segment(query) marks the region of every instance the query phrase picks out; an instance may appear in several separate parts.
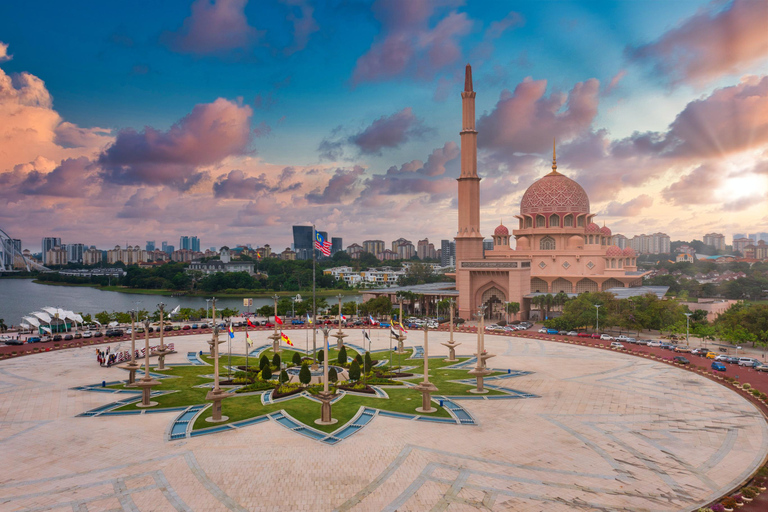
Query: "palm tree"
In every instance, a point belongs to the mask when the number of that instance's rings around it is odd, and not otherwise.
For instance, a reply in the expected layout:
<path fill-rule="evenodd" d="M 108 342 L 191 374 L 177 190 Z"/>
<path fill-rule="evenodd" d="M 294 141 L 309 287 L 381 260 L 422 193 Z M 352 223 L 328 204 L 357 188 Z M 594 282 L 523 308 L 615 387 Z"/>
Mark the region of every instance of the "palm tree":
<path fill-rule="evenodd" d="M 547 295 L 543 297 L 543 303 L 546 307 L 546 318 L 549 319 L 549 315 L 551 307 L 555 304 L 555 296 L 551 294 L 547 294 Z"/>
<path fill-rule="evenodd" d="M 6 332 L 8 328 L 9 327 L 5 324 L 4 319 L 0 319 L 0 332 Z"/>
<path fill-rule="evenodd" d="M 508 302 L 506 306 L 506 311 L 508 315 L 510 314 L 517 315 L 517 314 L 520 310 L 520 303 L 516 302 Z M 509 316 L 507 319 L 507 323 L 509 323 Z"/>

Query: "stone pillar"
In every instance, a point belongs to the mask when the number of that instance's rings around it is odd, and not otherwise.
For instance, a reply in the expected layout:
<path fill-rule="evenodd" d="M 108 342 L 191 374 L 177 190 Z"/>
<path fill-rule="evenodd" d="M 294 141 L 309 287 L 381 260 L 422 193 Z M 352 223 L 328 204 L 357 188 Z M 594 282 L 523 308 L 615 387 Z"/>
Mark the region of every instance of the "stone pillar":
<path fill-rule="evenodd" d="M 136 372 L 141 366 L 136 362 L 135 355 L 136 350 L 135 341 L 136 330 L 135 323 L 137 311 L 130 311 L 131 319 L 131 359 L 128 363 L 121 365 L 121 367 L 129 371 L 129 378 L 126 387 L 135 387 L 135 380 Z"/>
<path fill-rule="evenodd" d="M 161 302 L 158 306 L 160 313 L 160 347 L 157 353 L 158 357 L 158 363 L 157 370 L 165 370 L 164 362 L 165 356 L 169 353 L 166 349 L 164 342 L 164 310 L 165 304 Z"/>
<path fill-rule="evenodd" d="M 484 315 L 485 307 L 481 307 L 478 312 L 479 320 L 477 335 L 478 333 L 478 342 L 476 367 L 467 373 L 476 377 L 476 389 L 469 390 L 470 393 L 483 394 L 488 393 L 488 390 L 484 389 L 484 377 L 493 372 L 486 368 L 486 360 L 496 355 L 487 354 L 484 347 Z"/>
<path fill-rule="evenodd" d="M 329 389 L 328 372 L 329 366 L 328 339 L 330 330 L 326 325 L 323 330 L 324 338 L 324 345 L 323 349 L 324 353 L 323 372 L 323 392 L 319 393 L 318 397 L 321 401 L 321 418 L 316 420 L 315 423 L 321 425 L 328 425 L 338 423 L 337 419 L 332 418 L 332 406 L 331 401 L 334 395 L 330 393 Z"/>
<path fill-rule="evenodd" d="M 455 342 L 453 338 L 454 332 L 454 301 L 451 299 L 449 309 L 450 307 L 450 325 L 449 330 L 450 334 L 448 342 L 440 343 L 449 348 L 449 358 L 444 361 L 453 362 L 457 361 L 455 354 L 455 349 L 460 343 Z"/>
<path fill-rule="evenodd" d="M 222 399 L 234 396 L 234 394 L 221 390 L 219 382 L 219 344 L 224 342 L 218 340 L 219 328 L 216 324 L 214 327 L 212 338 L 209 343 L 211 347 L 211 353 L 214 358 L 214 387 L 206 396 L 206 400 L 213 402 L 212 407 L 212 415 L 206 421 L 212 423 L 218 423 L 228 420 L 228 417 L 222 415 Z M 215 320 L 215 312 L 214 317 Z"/>
<path fill-rule="evenodd" d="M 340 293 L 337 298 L 339 302 L 338 317 L 339 327 L 338 331 L 333 335 L 337 340 L 337 350 L 341 350 L 344 345 L 343 339 L 349 335 L 343 333 L 342 328 L 342 296 Z"/>
<path fill-rule="evenodd" d="M 281 351 L 280 346 L 281 336 L 278 332 L 278 326 L 277 321 L 278 315 L 277 308 L 277 304 L 279 297 L 277 294 L 273 297 L 274 303 L 274 314 L 275 318 L 274 327 L 274 333 L 267 338 L 272 340 L 273 349 L 273 353 L 277 354 Z"/>
<path fill-rule="evenodd" d="M 416 409 L 417 412 L 424 413 L 432 413 L 438 410 L 431 405 L 431 394 L 438 390 L 435 385 L 428 381 L 428 329 L 425 324 L 424 331 L 424 376 L 423 381 L 414 388 L 422 393 L 422 406 Z"/>
<path fill-rule="evenodd" d="M 160 384 L 161 383 L 150 376 L 149 365 L 149 319 L 144 320 L 145 330 L 145 362 L 144 377 L 134 384 L 142 389 L 142 403 L 136 406 L 143 408 L 156 406 L 157 402 L 150 401 L 152 387 Z"/>
<path fill-rule="evenodd" d="M 401 330 L 398 340 L 397 350 L 396 353 L 401 355 L 405 353 L 404 346 L 404 342 L 407 337 L 406 333 Z M 403 301 L 401 297 L 399 307 L 400 305 L 399 312 L 399 320 L 400 326 L 404 328 L 403 315 Z"/>

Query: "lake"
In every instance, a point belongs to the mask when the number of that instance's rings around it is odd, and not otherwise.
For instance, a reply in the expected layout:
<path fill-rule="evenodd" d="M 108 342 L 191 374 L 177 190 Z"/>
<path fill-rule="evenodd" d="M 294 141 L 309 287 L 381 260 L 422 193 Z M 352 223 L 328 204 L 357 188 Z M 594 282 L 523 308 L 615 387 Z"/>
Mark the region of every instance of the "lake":
<path fill-rule="evenodd" d="M 45 306 L 57 307 L 83 314 L 93 314 L 103 311 L 128 311 L 136 307 L 154 312 L 158 303 L 163 302 L 167 305 L 166 312 L 178 306 L 192 308 L 206 308 L 206 297 L 193 296 L 174 297 L 104 291 L 90 287 L 55 286 L 34 283 L 31 279 L 0 279 L 0 316 L 8 326 L 17 325 L 21 322 L 22 317 Z M 242 304 L 242 298 L 219 298 L 217 302 L 217 309 L 232 308 L 242 311 L 247 310 Z M 273 300 L 269 298 L 253 298 L 254 305 L 249 310 L 253 311 L 264 305 L 273 305 Z M 353 294 L 344 297 L 343 301 L 354 301 L 359 295 Z M 311 293 L 301 293 L 303 300 L 311 300 Z M 337 301 L 330 298 L 326 298 L 330 305 Z"/>

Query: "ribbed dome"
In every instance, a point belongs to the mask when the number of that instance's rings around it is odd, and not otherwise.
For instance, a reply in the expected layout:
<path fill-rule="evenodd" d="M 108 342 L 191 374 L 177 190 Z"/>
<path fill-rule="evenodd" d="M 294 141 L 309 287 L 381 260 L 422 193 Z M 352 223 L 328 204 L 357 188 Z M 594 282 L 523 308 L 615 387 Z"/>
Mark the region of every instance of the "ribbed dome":
<path fill-rule="evenodd" d="M 494 236 L 507 236 L 509 235 L 509 231 L 507 227 L 506 227 L 502 224 L 497 227 L 494 232 Z"/>
<path fill-rule="evenodd" d="M 611 230 L 608 227 L 604 226 L 600 229 L 601 236 L 610 237 L 612 234 Z"/>
<path fill-rule="evenodd" d="M 623 251 L 617 246 L 609 246 L 606 251 L 606 256 L 609 257 L 620 257 L 623 255 Z"/>
<path fill-rule="evenodd" d="M 586 233 L 590 234 L 595 233 L 599 233 L 600 231 L 600 227 L 595 223 L 590 223 L 586 228 Z"/>
<path fill-rule="evenodd" d="M 526 191 L 521 202 L 521 215 L 549 214 L 554 213 L 589 213 L 589 200 L 587 194 L 580 185 L 571 179 L 555 170 L 533 183 Z"/>
<path fill-rule="evenodd" d="M 630 247 L 626 247 L 623 251 L 623 256 L 628 257 L 636 257 L 636 253 L 635 250 Z"/>

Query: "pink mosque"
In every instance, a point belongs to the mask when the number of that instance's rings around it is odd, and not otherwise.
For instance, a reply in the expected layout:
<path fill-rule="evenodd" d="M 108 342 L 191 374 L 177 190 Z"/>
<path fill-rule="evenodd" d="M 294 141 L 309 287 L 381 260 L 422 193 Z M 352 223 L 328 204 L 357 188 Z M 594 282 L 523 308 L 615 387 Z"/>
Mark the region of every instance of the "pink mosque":
<path fill-rule="evenodd" d="M 483 251 L 483 237 L 480 232 L 479 178 L 477 174 L 477 132 L 475 128 L 475 94 L 472 84 L 471 66 L 467 65 L 464 90 L 462 94 L 461 172 L 458 182 L 458 231 L 456 237 L 456 283 L 459 317 L 472 319 L 481 305 L 485 305 L 487 318 L 501 318 L 505 302 L 520 302 L 522 318 L 527 318 L 531 298 L 538 294 L 565 292 L 569 294 L 642 286 L 642 278 L 646 273 L 637 271 L 635 251 L 630 248 L 622 249 L 611 244 L 611 231 L 607 226 L 600 227 L 594 221 L 596 214 L 591 213 L 588 195 L 578 183 L 557 171 L 556 156 L 553 149 L 552 170 L 530 186 L 522 198 L 519 215 L 515 215 L 519 225 L 510 234 L 508 227 L 500 224 L 493 233 L 493 249 Z M 516 242 L 514 250 L 511 243 L 514 237 Z"/>

